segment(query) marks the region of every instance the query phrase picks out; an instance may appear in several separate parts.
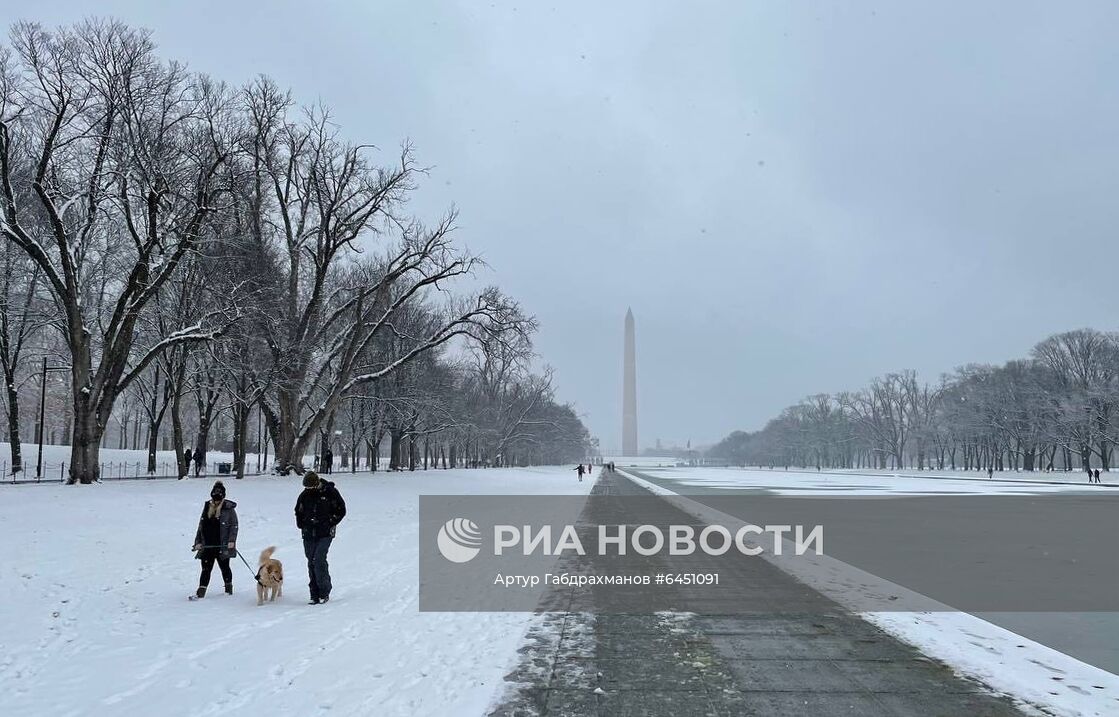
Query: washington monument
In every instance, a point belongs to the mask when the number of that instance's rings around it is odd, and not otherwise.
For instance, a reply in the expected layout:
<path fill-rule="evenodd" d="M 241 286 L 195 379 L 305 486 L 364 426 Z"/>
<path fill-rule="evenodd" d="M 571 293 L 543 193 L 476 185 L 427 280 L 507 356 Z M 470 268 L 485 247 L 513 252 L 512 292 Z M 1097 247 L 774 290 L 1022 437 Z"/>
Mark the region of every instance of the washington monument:
<path fill-rule="evenodd" d="M 636 385 L 635 346 L 635 328 L 632 310 L 627 308 L 625 320 L 624 355 L 623 421 L 623 436 L 622 455 L 627 456 L 638 456 L 637 426 Z"/>

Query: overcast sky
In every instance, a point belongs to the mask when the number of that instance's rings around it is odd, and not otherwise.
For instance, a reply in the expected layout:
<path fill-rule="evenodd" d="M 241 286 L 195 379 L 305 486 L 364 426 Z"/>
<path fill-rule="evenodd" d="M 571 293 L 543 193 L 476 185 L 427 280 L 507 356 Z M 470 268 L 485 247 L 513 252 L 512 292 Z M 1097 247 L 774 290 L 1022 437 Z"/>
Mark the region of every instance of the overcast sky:
<path fill-rule="evenodd" d="M 1017 358 L 1047 334 L 1077 327 L 1117 328 L 1115 289 L 1119 176 L 1119 2 L 967 2 L 505 2 L 156 2 L 123 0 L 3 2 L 1 16 L 59 24 L 96 12 L 151 29 L 163 55 L 235 84 L 266 72 L 304 101 L 328 103 L 349 137 L 392 151 L 406 137 L 433 171 L 414 201 L 414 212 L 433 218 L 453 202 L 461 210 L 460 239 L 492 265 L 491 277 L 540 318 L 539 353 L 555 369 L 560 398 L 573 403 L 607 450 L 620 445 L 623 320 L 627 305 L 636 313 L 640 442 L 712 442 L 734 428 L 756 429 L 785 406 L 810 393 L 856 388 L 890 369 L 915 368 L 930 380 L 962 363 Z"/>

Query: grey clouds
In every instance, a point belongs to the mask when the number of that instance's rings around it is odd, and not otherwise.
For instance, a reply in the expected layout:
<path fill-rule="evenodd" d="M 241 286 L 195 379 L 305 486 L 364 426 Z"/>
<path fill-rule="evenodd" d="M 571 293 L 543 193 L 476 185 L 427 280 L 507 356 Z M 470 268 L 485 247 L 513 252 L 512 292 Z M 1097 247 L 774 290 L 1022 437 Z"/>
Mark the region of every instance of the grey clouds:
<path fill-rule="evenodd" d="M 538 351 L 555 369 L 560 398 L 574 402 L 606 449 L 620 446 L 623 316 L 632 305 L 637 324 L 639 426 L 642 441 L 714 441 L 733 428 L 753 429 L 804 394 L 861 387 L 872 375 L 913 367 L 929 380 L 961 363 L 1019 357 L 1048 333 L 1084 326 L 1115 329 L 1112 279 L 1116 262 L 1119 7 L 1112 3 L 838 3 L 707 2 L 211 3 L 168 4 L 102 0 L 94 7 L 78 2 L 4 3 L 4 16 L 58 24 L 96 13 L 152 29 L 161 54 L 235 84 L 265 72 L 306 102 L 324 101 L 352 139 L 377 143 L 389 159 L 399 140 L 411 138 L 422 163 L 434 166 L 413 210 L 432 218 L 454 203 L 460 211 L 460 239 L 491 263 L 495 280 L 541 319 Z"/>

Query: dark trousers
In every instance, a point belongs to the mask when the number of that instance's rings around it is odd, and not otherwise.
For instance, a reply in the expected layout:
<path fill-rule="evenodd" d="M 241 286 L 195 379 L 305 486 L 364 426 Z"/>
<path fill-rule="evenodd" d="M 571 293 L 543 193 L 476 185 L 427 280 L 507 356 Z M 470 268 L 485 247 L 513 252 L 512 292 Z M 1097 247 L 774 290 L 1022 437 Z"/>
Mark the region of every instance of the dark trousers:
<path fill-rule="evenodd" d="M 311 599 L 321 599 L 329 597 L 332 588 L 327 557 L 328 551 L 333 538 L 328 536 L 325 537 L 303 537 L 305 555 L 308 561 L 309 589 Z"/>
<path fill-rule="evenodd" d="M 225 584 L 232 584 L 232 571 L 230 565 L 229 558 L 223 558 L 219 556 L 205 555 L 200 562 L 202 566 L 199 584 L 202 588 L 208 586 L 215 561 L 217 562 Z"/>

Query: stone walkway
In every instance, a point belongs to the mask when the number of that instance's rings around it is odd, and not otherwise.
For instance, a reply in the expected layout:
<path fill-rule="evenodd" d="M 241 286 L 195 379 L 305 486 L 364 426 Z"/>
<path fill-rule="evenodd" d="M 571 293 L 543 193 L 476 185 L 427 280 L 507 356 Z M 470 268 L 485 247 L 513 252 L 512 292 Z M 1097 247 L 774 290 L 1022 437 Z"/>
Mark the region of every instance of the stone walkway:
<path fill-rule="evenodd" d="M 654 614 L 595 614 L 597 610 L 616 608 L 617 588 L 575 587 L 544 598 L 549 611 L 542 624 L 528 634 L 518 667 L 506 678 L 509 686 L 505 701 L 490 713 L 492 717 L 670 716 L 675 717 L 739 715 L 979 716 L 1000 717 L 1021 714 L 1008 699 L 989 694 L 978 684 L 954 675 L 949 669 L 866 622 L 762 560 L 737 560 L 738 584 L 748 580 L 750 613 L 712 616 L 694 606 L 703 602 L 702 588 L 677 589 L 678 602 L 694 612 L 665 611 Z M 594 492 L 611 496 L 649 495 L 621 475 L 602 473 Z M 663 512 L 655 520 L 694 524 L 694 519 L 662 500 Z M 590 506 L 579 521 L 589 527 L 605 521 Z"/>

